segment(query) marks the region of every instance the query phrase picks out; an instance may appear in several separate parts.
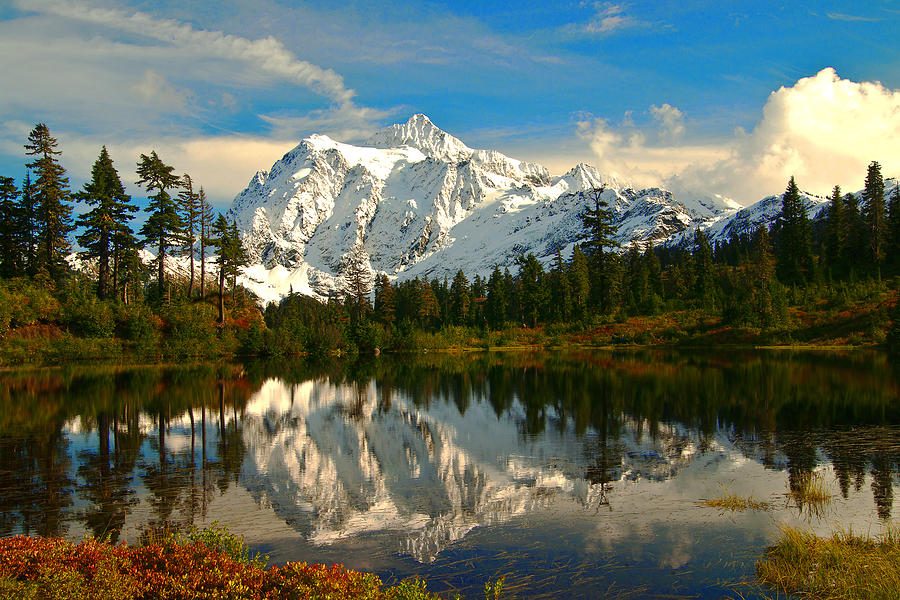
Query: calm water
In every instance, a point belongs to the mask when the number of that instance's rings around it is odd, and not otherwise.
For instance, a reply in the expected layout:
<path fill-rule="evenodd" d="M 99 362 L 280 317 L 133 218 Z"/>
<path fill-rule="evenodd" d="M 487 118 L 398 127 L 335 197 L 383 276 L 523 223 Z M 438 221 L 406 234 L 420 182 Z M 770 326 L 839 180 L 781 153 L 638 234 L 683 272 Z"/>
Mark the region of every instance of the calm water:
<path fill-rule="evenodd" d="M 0 373 L 0 534 L 95 535 L 133 542 L 148 525 L 170 522 L 202 525 L 218 520 L 276 561 L 342 562 L 353 568 L 378 572 L 388 580 L 422 573 L 437 592 L 455 590 L 477 599 L 485 580 L 507 575 L 507 597 L 691 598 L 754 597 L 753 566 L 783 524 L 799 524 L 825 534 L 839 527 L 877 534 L 892 520 L 900 457 L 900 408 L 896 373 L 880 354 L 598 352 L 573 355 L 505 354 L 382 358 L 359 364 L 247 364 L 130 368 L 92 367 Z M 772 502 L 771 511 L 724 514 L 696 504 L 724 489 Z M 822 515 L 789 500 L 789 490 L 811 476 L 823 479 L 835 498 Z"/>

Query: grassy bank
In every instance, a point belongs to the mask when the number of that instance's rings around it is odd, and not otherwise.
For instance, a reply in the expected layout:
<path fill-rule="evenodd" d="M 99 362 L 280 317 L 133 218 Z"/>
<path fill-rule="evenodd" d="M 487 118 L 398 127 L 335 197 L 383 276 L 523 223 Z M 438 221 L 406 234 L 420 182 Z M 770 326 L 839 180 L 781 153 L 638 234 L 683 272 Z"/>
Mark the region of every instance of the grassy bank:
<path fill-rule="evenodd" d="M 224 324 L 218 323 L 214 296 L 189 299 L 179 296 L 147 302 L 141 297 L 129 304 L 93 298 L 89 283 L 75 280 L 57 290 L 26 279 L 0 280 L 0 365 L 41 364 L 104 360 L 131 363 L 189 359 L 207 360 L 240 356 L 287 357 L 307 355 L 370 355 L 378 351 L 396 352 L 457 351 L 494 349 L 601 348 L 626 346 L 839 348 L 884 346 L 889 337 L 897 292 L 882 285 L 861 286 L 857 293 L 826 299 L 812 293 L 806 300 L 800 293 L 779 325 L 765 329 L 738 325 L 724 317 L 721 311 L 666 306 L 656 315 L 590 314 L 579 320 L 526 327 L 519 322 L 508 322 L 497 330 L 480 325 L 418 324 L 412 321 L 380 322 L 372 311 L 359 314 L 337 303 L 321 304 L 307 297 L 291 297 L 279 307 L 270 306 L 263 314 L 250 299 L 239 294 L 227 310 Z"/>
<path fill-rule="evenodd" d="M 111 598 L 131 600 L 150 599 L 296 599 L 316 598 L 322 600 L 438 600 L 421 580 L 408 580 L 386 587 L 376 575 L 349 570 L 341 565 L 326 566 L 296 563 L 267 567 L 267 557 L 251 556 L 242 541 L 221 528 L 215 528 L 183 534 L 167 533 L 145 536 L 138 546 L 113 545 L 92 539 L 76 544 L 57 538 L 33 538 L 20 536 L 0 539 L 0 598 L 23 600 L 35 599 L 76 600 Z M 495 587 L 490 586 L 492 599 Z"/>
<path fill-rule="evenodd" d="M 757 576 L 760 582 L 780 593 L 794 594 L 798 597 L 819 600 L 893 600 L 900 597 L 900 531 L 892 528 L 880 538 L 853 535 L 852 532 L 838 533 L 828 538 L 819 537 L 809 532 L 789 527 L 783 527 L 780 539 L 757 565 Z"/>

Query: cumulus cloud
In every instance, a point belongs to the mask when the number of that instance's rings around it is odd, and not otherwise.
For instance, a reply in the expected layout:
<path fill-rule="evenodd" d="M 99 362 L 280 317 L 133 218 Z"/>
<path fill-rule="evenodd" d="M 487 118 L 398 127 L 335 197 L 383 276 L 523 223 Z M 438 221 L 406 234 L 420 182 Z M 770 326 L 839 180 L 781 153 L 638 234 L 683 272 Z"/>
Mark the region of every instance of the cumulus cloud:
<path fill-rule="evenodd" d="M 728 157 L 728 151 L 714 144 L 690 144 L 672 145 L 675 139 L 681 137 L 685 130 L 683 111 L 665 103 L 662 107 L 650 106 L 650 113 L 660 124 L 658 132 L 645 132 L 636 125 L 630 111 L 619 125 L 612 125 L 608 120 L 583 113 L 576 122 L 576 130 L 579 137 L 588 143 L 595 156 L 593 161 L 600 170 L 623 183 L 639 186 L 659 185 L 663 181 L 676 175 L 695 164 L 715 162 Z"/>
<path fill-rule="evenodd" d="M 660 123 L 661 133 L 663 137 L 674 139 L 680 138 L 685 133 L 684 116 L 683 111 L 665 102 L 662 106 L 651 105 L 650 111 L 654 119 Z"/>
<path fill-rule="evenodd" d="M 857 82 L 840 78 L 833 68 L 826 68 L 814 76 L 800 79 L 792 86 L 773 91 L 763 106 L 761 119 L 749 133 L 738 128 L 730 139 L 702 144 L 686 144 L 677 142 L 687 131 L 682 110 L 668 104 L 649 107 L 650 114 L 659 124 L 659 133 L 654 138 L 636 128 L 629 117 L 618 127 L 601 118 L 583 117 L 577 123 L 577 134 L 588 142 L 598 161 L 598 167 L 613 175 L 641 183 L 666 184 L 679 189 L 725 196 L 747 206 L 765 196 L 783 191 L 789 178 L 794 175 L 802 189 L 822 195 L 828 194 L 835 184 L 854 192 L 862 187 L 868 163 L 879 160 L 886 176 L 900 175 L 900 97 L 900 91 L 886 88 L 879 82 Z"/>
<path fill-rule="evenodd" d="M 835 184 L 849 191 L 862 188 L 868 164 L 874 159 L 880 162 L 886 175 L 900 174 L 900 146 L 896 142 L 900 133 L 900 91 L 885 88 L 880 82 L 857 82 L 840 78 L 833 68 L 826 68 L 814 76 L 803 78 L 790 87 L 782 87 L 770 95 L 762 111 L 762 118 L 749 134 L 738 129 L 730 146 L 730 157 L 710 165 L 696 165 L 684 174 L 684 180 L 716 188 L 745 204 L 757 200 L 765 195 L 782 191 L 791 176 L 795 176 L 799 185 L 810 192 L 826 195 Z"/>

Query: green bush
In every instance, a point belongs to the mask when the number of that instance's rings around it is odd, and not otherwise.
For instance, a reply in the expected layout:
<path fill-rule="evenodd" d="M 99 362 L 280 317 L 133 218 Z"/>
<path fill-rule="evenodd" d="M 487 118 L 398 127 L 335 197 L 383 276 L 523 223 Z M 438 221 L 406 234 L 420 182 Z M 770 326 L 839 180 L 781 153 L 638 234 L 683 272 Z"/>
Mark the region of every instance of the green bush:
<path fill-rule="evenodd" d="M 205 303 L 185 303 L 171 306 L 161 316 L 164 322 L 164 352 L 166 356 L 177 357 L 189 357 L 210 356 L 218 354 L 222 346 L 218 333 L 216 323 L 218 315 L 215 308 Z"/>

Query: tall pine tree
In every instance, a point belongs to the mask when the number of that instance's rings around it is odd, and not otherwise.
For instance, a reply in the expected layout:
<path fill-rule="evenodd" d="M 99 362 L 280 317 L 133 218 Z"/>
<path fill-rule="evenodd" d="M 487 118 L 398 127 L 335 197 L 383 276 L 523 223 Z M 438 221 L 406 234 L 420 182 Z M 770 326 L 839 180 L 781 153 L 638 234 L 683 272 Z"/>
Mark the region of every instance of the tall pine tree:
<path fill-rule="evenodd" d="M 199 192 L 200 214 L 200 284 L 200 297 L 205 298 L 206 260 L 207 246 L 209 245 L 214 221 L 214 214 L 211 204 L 207 201 L 204 189 L 201 187 Z"/>
<path fill-rule="evenodd" d="M 863 213 L 868 239 L 868 258 L 871 268 L 880 276 L 880 271 L 884 258 L 884 251 L 886 235 L 884 196 L 884 183 L 879 162 L 873 161 L 868 167 L 864 190 L 864 200 Z"/>
<path fill-rule="evenodd" d="M 194 266 L 195 252 L 195 246 L 200 225 L 201 212 L 200 193 L 194 190 L 192 178 L 186 172 L 181 179 L 181 190 L 177 196 L 183 227 L 183 252 L 189 256 L 189 281 L 187 293 L 188 298 L 192 298 L 195 282 L 195 270 Z"/>
<path fill-rule="evenodd" d="M 885 250 L 885 263 L 888 267 L 892 275 L 900 274 L 900 185 L 897 186 L 891 196 L 888 206 L 887 217 L 887 236 Z"/>
<path fill-rule="evenodd" d="M 779 234 L 778 241 L 778 277 L 787 285 L 804 285 L 808 280 L 813 263 L 810 238 L 811 234 L 807 211 L 794 178 L 792 175 L 783 196 L 782 207 L 777 224 Z"/>
<path fill-rule="evenodd" d="M 0 276 L 8 278 L 21 275 L 21 246 L 16 225 L 19 221 L 19 205 L 17 201 L 20 192 L 15 185 L 15 180 L 12 178 L 0 176 Z"/>
<path fill-rule="evenodd" d="M 45 272 L 53 279 L 58 279 L 65 268 L 64 258 L 70 247 L 68 236 L 72 229 L 70 196 L 66 171 L 61 165 L 57 157 L 62 153 L 57 149 L 58 141 L 50 135 L 48 127 L 43 123 L 38 123 L 31 132 L 25 145 L 26 155 L 35 157 L 33 161 L 26 164 L 35 177 L 30 193 L 36 206 L 37 237 L 36 270 Z"/>
<path fill-rule="evenodd" d="M 92 168 L 91 179 L 76 196 L 78 200 L 93 208 L 80 216 L 75 224 L 84 229 L 83 233 L 76 238 L 84 250 L 83 255 L 97 260 L 98 272 L 98 298 L 103 299 L 109 296 L 116 286 L 111 280 L 111 258 L 116 267 L 118 257 L 115 252 L 117 237 L 131 231 L 128 224 L 137 208 L 131 203 L 107 150 L 104 145 Z"/>
<path fill-rule="evenodd" d="M 216 254 L 218 258 L 218 299 L 219 311 L 218 320 L 221 326 L 225 324 L 225 290 L 226 282 L 232 281 L 232 287 L 241 266 L 247 265 L 247 256 L 244 250 L 236 228 L 233 224 L 229 224 L 227 220 L 223 215 L 219 214 L 217 219 L 213 226 L 213 237 L 209 242 L 217 248 Z"/>
<path fill-rule="evenodd" d="M 844 264 L 847 255 L 848 227 L 847 219 L 848 217 L 844 199 L 841 194 L 840 186 L 835 186 L 832 193 L 826 215 L 825 234 L 825 254 L 826 264 L 833 277 L 841 278 L 846 275 Z"/>
<path fill-rule="evenodd" d="M 31 181 L 30 171 L 26 171 L 21 190 L 18 217 L 15 227 L 21 248 L 21 265 L 20 270 L 33 277 L 36 273 L 36 255 L 35 257 L 37 234 L 37 206 L 34 193 L 34 187 Z"/>
<path fill-rule="evenodd" d="M 183 223 L 179 215 L 176 203 L 168 191 L 179 186 L 180 180 L 173 174 L 174 168 L 164 163 L 153 150 L 149 156 L 142 154 L 137 165 L 138 182 L 150 195 L 146 211 L 149 215 L 140 232 L 147 244 L 154 244 L 157 250 L 157 277 L 159 297 L 163 297 L 165 293 L 165 260 L 170 248 L 182 239 Z"/>

